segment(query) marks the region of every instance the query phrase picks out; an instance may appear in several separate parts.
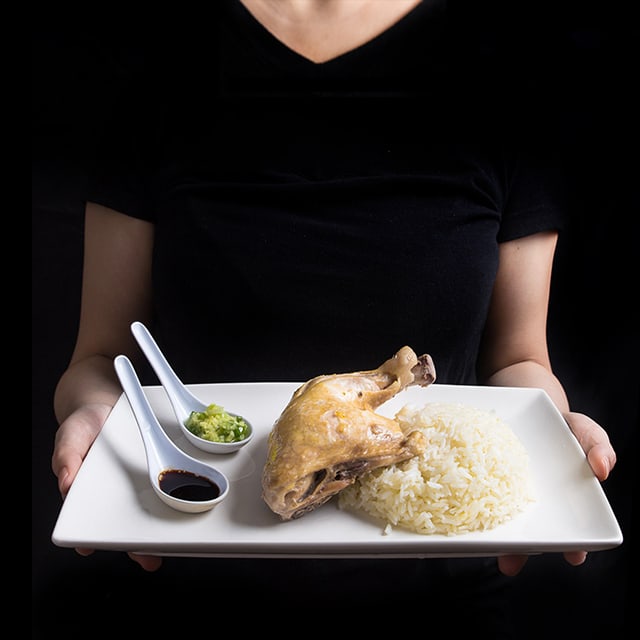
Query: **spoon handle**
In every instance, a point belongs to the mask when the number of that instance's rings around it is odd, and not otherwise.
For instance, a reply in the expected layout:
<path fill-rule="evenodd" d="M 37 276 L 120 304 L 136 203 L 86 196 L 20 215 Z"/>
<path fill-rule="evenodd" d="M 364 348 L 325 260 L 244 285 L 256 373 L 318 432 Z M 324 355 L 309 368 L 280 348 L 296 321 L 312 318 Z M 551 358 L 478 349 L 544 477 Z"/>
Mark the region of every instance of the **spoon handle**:
<path fill-rule="evenodd" d="M 138 424 L 150 466 L 152 456 L 156 467 L 160 467 L 160 457 L 154 439 L 159 438 L 165 441 L 170 441 L 154 414 L 133 366 L 127 357 L 119 354 L 114 360 L 114 366 L 122 387 Z"/>
<path fill-rule="evenodd" d="M 137 321 L 131 324 L 131 330 L 141 349 L 158 377 L 168 396 L 178 419 L 183 423 L 189 416 L 192 410 L 202 411 L 207 407 L 185 387 L 170 365 L 146 326 Z"/>

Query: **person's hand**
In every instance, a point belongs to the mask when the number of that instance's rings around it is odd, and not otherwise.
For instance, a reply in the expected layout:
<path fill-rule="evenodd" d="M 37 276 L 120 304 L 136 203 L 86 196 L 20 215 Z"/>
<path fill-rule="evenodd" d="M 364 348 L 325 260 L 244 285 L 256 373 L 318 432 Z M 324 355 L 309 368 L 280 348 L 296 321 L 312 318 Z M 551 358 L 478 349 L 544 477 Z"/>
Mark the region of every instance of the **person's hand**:
<path fill-rule="evenodd" d="M 105 404 L 94 404 L 84 406 L 73 413 L 61 424 L 56 433 L 52 461 L 52 469 L 58 480 L 58 488 L 64 500 L 89 450 L 99 433 L 111 410 L 112 406 Z M 128 553 L 129 557 L 141 566 L 145 571 L 154 571 L 160 568 L 163 560 L 159 557 Z M 92 549 L 78 548 L 77 553 L 84 556 L 94 553 Z"/>
<path fill-rule="evenodd" d="M 606 480 L 616 463 L 617 457 L 605 430 L 591 418 L 583 414 L 574 412 L 567 412 L 564 417 L 575 436 L 585 452 L 588 461 L 595 475 L 601 482 Z M 508 576 L 516 576 L 524 566 L 527 560 L 527 555 L 509 555 L 498 558 L 498 566 L 501 572 Z M 565 561 L 574 566 L 578 566 L 586 561 L 587 551 L 571 551 L 564 553 Z"/>

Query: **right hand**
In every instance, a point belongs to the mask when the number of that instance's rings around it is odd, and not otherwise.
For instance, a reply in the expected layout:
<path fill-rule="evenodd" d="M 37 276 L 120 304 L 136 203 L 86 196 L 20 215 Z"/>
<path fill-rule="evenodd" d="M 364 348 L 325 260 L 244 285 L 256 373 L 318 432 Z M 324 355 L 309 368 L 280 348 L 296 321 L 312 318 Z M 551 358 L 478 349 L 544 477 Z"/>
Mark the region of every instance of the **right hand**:
<path fill-rule="evenodd" d="M 61 423 L 56 433 L 51 463 L 53 472 L 57 476 L 59 492 L 64 500 L 90 448 L 97 437 L 113 406 L 106 404 L 90 404 L 79 408 Z M 129 557 L 141 566 L 145 571 L 155 571 L 160 568 L 163 559 L 159 557 L 128 553 Z M 87 556 L 93 553 L 94 549 L 78 548 L 76 550 L 80 555 Z"/>

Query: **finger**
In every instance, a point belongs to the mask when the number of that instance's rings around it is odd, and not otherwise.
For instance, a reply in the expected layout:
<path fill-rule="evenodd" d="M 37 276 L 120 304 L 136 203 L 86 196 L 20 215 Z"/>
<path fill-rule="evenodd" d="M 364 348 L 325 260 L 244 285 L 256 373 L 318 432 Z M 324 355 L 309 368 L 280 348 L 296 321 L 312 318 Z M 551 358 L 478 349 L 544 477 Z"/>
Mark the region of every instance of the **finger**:
<path fill-rule="evenodd" d="M 572 431 L 584 450 L 587 451 L 597 445 L 604 444 L 609 444 L 608 436 L 605 430 L 597 423 L 588 416 L 577 412 L 568 412 L 564 416 Z"/>
<path fill-rule="evenodd" d="M 88 556 L 94 553 L 94 549 L 80 548 L 76 548 L 75 551 L 80 555 L 84 557 Z"/>
<path fill-rule="evenodd" d="M 616 462 L 615 453 L 612 453 L 611 447 L 605 444 L 600 444 L 591 448 L 587 453 L 587 458 L 592 469 L 597 478 L 601 481 L 603 481 L 607 479 L 611 470 Z"/>
<path fill-rule="evenodd" d="M 528 559 L 528 555 L 508 555 L 498 557 L 498 567 L 501 572 L 502 573 L 507 576 L 515 576 L 522 570 Z"/>
<path fill-rule="evenodd" d="M 617 460 L 615 451 L 612 446 L 607 432 L 597 423 L 586 415 L 574 412 L 568 412 L 565 417 L 571 429 L 587 456 L 589 463 L 597 478 L 601 481 L 606 480 L 609 474 L 614 467 Z"/>
<path fill-rule="evenodd" d="M 161 567 L 162 563 L 162 558 L 157 556 L 144 555 L 132 553 L 128 553 L 129 557 L 135 562 L 141 566 L 145 571 L 152 572 L 157 571 Z"/>
<path fill-rule="evenodd" d="M 112 407 L 107 404 L 91 404 L 76 411 L 63 421 L 56 432 L 54 442 L 54 449 L 51 462 L 54 473 L 58 476 L 61 469 L 67 466 L 73 474 L 73 465 L 78 457 L 81 462 L 99 433 Z M 69 461 L 70 457 L 74 458 L 73 464 Z"/>
<path fill-rule="evenodd" d="M 566 552 L 563 554 L 566 561 L 573 566 L 578 566 L 584 563 L 587 557 L 587 551 L 572 551 L 570 552 Z"/>
<path fill-rule="evenodd" d="M 60 493 L 63 498 L 65 497 L 73 481 L 73 476 L 69 472 L 68 467 L 63 467 L 57 475 L 58 481 L 58 488 Z"/>
<path fill-rule="evenodd" d="M 71 435 L 61 429 L 57 434 L 54 450 L 51 459 L 51 469 L 58 479 L 59 488 L 62 494 L 65 495 L 76 476 L 78 470 L 82 464 L 84 456 L 90 447 L 93 441 L 90 435 L 86 435 L 81 432 Z"/>

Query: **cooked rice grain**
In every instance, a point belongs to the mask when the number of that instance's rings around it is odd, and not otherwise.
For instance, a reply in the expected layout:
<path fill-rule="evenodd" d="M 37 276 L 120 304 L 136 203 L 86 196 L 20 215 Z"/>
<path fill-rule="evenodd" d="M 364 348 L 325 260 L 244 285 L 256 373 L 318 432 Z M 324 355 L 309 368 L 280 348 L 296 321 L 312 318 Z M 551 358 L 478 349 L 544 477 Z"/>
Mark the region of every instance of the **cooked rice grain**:
<path fill-rule="evenodd" d="M 513 518 L 534 500 L 528 455 L 525 448 L 510 427 L 494 413 L 459 404 L 433 402 L 420 408 L 413 405 L 404 406 L 395 417 L 406 434 L 417 429 L 424 433 L 429 444 L 424 454 L 404 462 L 373 470 L 340 493 L 338 499 L 340 508 L 365 512 L 388 525 L 399 526 L 421 534 L 442 534 L 451 535 L 492 528 Z"/>

